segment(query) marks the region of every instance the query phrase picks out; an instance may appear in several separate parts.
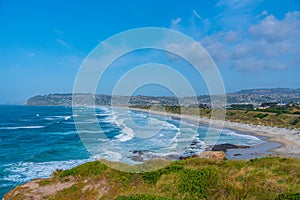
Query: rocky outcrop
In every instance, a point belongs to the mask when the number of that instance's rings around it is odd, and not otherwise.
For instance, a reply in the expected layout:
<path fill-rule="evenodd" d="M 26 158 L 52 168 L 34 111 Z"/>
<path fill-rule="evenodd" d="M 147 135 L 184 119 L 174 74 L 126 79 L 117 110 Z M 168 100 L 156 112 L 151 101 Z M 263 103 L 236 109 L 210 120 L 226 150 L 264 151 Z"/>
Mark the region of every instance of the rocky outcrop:
<path fill-rule="evenodd" d="M 241 145 L 237 145 L 226 143 L 222 144 L 220 144 L 214 145 L 211 149 L 211 151 L 221 151 L 225 152 L 229 149 L 244 149 L 249 148 L 249 146 Z"/>
<path fill-rule="evenodd" d="M 206 158 L 214 160 L 226 160 L 226 156 L 224 152 L 222 151 L 206 151 L 204 152 L 203 152 L 199 154 L 194 155 L 194 157 Z"/>

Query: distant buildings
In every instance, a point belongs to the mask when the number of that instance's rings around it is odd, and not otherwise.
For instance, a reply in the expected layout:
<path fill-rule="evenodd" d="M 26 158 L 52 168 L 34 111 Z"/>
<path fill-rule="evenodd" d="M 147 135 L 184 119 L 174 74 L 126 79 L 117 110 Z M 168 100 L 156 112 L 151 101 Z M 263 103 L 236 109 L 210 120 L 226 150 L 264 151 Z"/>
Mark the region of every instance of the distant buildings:
<path fill-rule="evenodd" d="M 221 100 L 213 103 L 213 108 L 218 108 L 223 107 L 239 109 L 252 109 L 256 108 L 263 109 L 275 107 L 292 107 L 296 105 L 300 106 L 300 89 L 286 89 L 279 88 L 275 89 L 261 89 L 243 90 L 236 93 L 231 93 L 226 95 L 227 103 Z M 103 95 L 81 94 L 76 94 L 76 102 L 73 102 L 77 105 L 118 105 L 122 105 L 126 106 L 137 105 L 147 106 L 151 105 L 172 106 L 179 106 L 179 105 L 203 108 L 211 108 L 211 101 L 212 97 L 209 95 L 201 95 L 196 97 L 182 97 L 178 98 L 174 96 L 145 96 L 141 95 L 135 96 L 119 96 Z M 72 105 L 72 98 L 72 94 L 51 94 L 47 95 L 38 95 L 27 100 L 26 105 L 59 105 L 68 106 Z M 214 99 L 218 99 L 219 95 L 216 95 Z"/>

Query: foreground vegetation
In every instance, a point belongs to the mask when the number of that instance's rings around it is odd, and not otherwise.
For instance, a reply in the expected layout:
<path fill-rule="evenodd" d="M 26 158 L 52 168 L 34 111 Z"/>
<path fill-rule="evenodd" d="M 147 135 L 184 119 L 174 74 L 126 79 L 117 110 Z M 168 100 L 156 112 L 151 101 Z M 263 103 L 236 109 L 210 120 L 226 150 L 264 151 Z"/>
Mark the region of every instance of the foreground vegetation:
<path fill-rule="evenodd" d="M 268 109 L 264 110 L 242 109 L 227 109 L 226 112 L 226 117 L 225 115 L 227 121 L 238 122 L 257 125 L 272 126 L 280 127 L 281 128 L 300 129 L 300 113 L 298 109 L 294 108 L 295 112 L 294 113 L 286 111 L 284 112 L 281 110 L 272 110 Z M 211 118 L 211 111 L 216 112 L 216 116 L 218 116 L 218 110 L 214 110 L 207 108 L 182 107 L 178 106 L 134 106 L 134 108 L 149 109 L 156 111 L 168 112 L 178 114 L 194 115 L 204 117 Z"/>
<path fill-rule="evenodd" d="M 74 200 L 79 199 L 114 199 L 123 200 L 146 199 L 244 199 L 300 199 L 300 159 L 292 158 L 267 157 L 259 159 L 234 161 L 235 160 L 216 161 L 200 158 L 190 158 L 185 160 L 175 161 L 168 166 L 157 171 L 140 173 L 131 173 L 121 172 L 110 168 L 98 161 L 87 163 L 65 171 L 57 170 L 51 178 L 32 181 L 32 184 L 23 185 L 16 188 L 5 196 L 5 200 L 16 199 L 29 199 L 33 196 L 37 199 L 70 199 Z"/>

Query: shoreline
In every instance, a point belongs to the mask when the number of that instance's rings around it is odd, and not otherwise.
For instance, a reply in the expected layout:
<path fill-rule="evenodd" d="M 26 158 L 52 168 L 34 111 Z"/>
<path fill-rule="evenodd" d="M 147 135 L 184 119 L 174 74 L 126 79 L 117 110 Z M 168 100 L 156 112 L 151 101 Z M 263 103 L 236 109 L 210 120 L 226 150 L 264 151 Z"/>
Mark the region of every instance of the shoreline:
<path fill-rule="evenodd" d="M 274 127 L 257 125 L 226 121 L 225 122 L 218 120 L 206 118 L 190 115 L 170 113 L 159 111 L 136 108 L 127 108 L 127 109 L 139 111 L 144 112 L 148 112 L 154 114 L 173 117 L 199 123 L 210 125 L 217 127 L 221 127 L 238 131 L 240 132 L 254 134 L 252 135 L 266 138 L 262 141 L 272 143 L 279 143 L 281 146 L 276 145 L 268 150 L 266 150 L 270 152 L 274 155 L 287 156 L 300 157 L 300 130 L 290 130 L 290 129 Z M 122 107 L 123 109 L 126 107 Z"/>

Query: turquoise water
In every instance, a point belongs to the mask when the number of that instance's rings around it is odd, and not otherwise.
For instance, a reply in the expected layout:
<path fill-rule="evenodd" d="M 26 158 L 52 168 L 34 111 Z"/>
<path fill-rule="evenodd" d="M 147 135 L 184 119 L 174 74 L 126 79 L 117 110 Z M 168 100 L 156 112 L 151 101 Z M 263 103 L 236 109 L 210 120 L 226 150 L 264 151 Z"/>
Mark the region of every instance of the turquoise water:
<path fill-rule="evenodd" d="M 151 115 L 147 113 L 135 111 L 127 111 L 123 109 L 117 109 L 112 112 L 111 108 L 105 107 L 96 108 L 96 115 L 91 118 L 85 118 L 78 124 L 85 124 L 87 128 L 84 133 L 81 132 L 79 136 L 73 120 L 79 116 L 72 114 L 72 107 L 57 107 L 3 106 L 0 107 L 0 198 L 11 189 L 17 185 L 35 178 L 48 177 L 57 169 L 67 169 L 78 165 L 88 161 L 94 160 L 99 157 L 114 161 L 119 161 L 134 164 L 139 162 L 132 160 L 130 156 L 134 155 L 134 151 L 145 151 L 148 155 L 144 159 L 150 158 L 152 156 L 180 155 L 204 151 L 206 147 L 204 140 L 206 136 L 207 127 L 203 125 L 199 126 L 188 122 L 182 122 L 181 127 L 179 120 L 157 115 Z M 246 145 L 256 145 L 261 143 L 261 140 L 253 136 L 240 134 L 230 130 L 223 130 L 221 136 L 218 140 L 218 143 L 226 143 Z M 98 148 L 94 152 L 92 144 L 105 146 L 105 148 Z M 91 130 L 94 124 L 100 125 L 102 131 L 97 129 Z M 83 140 L 89 149 L 88 151 L 82 141 Z M 147 135 L 147 132 L 156 134 Z M 158 132 L 155 128 L 160 127 Z M 191 143 L 195 143 L 192 148 Z M 95 137 L 100 137 L 96 140 L 95 141 Z"/>

